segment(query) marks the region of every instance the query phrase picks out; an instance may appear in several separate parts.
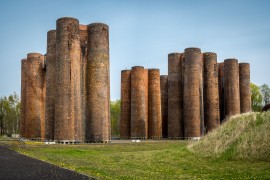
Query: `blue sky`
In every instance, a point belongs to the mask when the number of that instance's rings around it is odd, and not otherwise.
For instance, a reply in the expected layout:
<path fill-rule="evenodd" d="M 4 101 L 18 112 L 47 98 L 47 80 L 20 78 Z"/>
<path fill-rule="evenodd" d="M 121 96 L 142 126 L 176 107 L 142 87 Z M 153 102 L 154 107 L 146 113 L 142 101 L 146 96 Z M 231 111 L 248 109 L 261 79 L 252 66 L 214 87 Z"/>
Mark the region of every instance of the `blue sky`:
<path fill-rule="evenodd" d="M 251 81 L 259 85 L 266 83 L 270 85 L 269 71 L 270 49 L 270 1 L 256 0 L 251 1 L 247 0 L 177 0 L 106 0 L 100 0 L 94 1 L 83 0 L 0 0 L 0 7 L 0 96 L 8 95 L 14 92 L 20 93 L 20 60 L 26 57 L 27 53 L 34 52 L 46 53 L 47 30 L 55 29 L 57 18 L 68 16 L 77 18 L 81 24 L 89 24 L 95 22 L 102 22 L 108 24 L 110 28 L 110 52 L 111 74 L 111 100 L 120 99 L 120 74 L 122 69 L 129 69 L 133 66 L 138 65 L 148 68 L 159 68 L 162 75 L 167 73 L 167 54 L 173 52 L 183 52 L 186 47 L 199 47 L 204 52 L 217 52 L 219 63 L 227 58 L 236 58 L 241 62 L 247 62 L 251 64 Z"/>

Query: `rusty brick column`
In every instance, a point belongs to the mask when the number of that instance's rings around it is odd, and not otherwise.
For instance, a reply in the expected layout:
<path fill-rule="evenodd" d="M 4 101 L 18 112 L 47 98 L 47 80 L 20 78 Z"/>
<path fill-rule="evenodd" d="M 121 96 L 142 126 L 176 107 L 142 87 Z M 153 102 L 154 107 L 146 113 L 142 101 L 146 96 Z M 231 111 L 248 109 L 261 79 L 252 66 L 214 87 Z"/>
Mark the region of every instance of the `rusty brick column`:
<path fill-rule="evenodd" d="M 208 132 L 220 126 L 220 120 L 219 105 L 219 101 L 218 80 L 218 70 L 217 57 L 216 53 L 214 53 L 208 52 L 203 54 L 204 59 L 203 64 L 204 62 L 204 88 L 203 92 L 204 96 L 204 116 L 206 131 Z"/>
<path fill-rule="evenodd" d="M 110 112 L 110 75 L 109 52 L 109 29 L 108 25 L 100 23 L 96 23 L 88 25 L 88 39 L 87 78 L 86 82 L 87 90 L 87 115 L 86 124 L 87 128 L 86 137 L 86 141 L 89 142 L 96 141 L 107 142 L 111 140 L 111 135 Z"/>
<path fill-rule="evenodd" d="M 219 73 L 218 71 L 219 75 L 218 74 L 219 78 L 219 101 L 220 117 L 220 121 L 221 121 L 225 119 L 225 104 L 224 87 L 224 62 L 220 62 L 222 63 L 218 63 Z"/>
<path fill-rule="evenodd" d="M 131 138 L 147 138 L 148 134 L 148 70 L 143 67 L 139 66 L 134 66 L 136 67 L 132 67 L 131 74 Z"/>
<path fill-rule="evenodd" d="M 121 71 L 121 110 L 120 129 L 120 138 L 123 139 L 128 139 L 130 138 L 130 134 L 131 110 L 131 71 L 129 70 L 125 70 Z"/>
<path fill-rule="evenodd" d="M 200 94 L 200 125 L 201 123 L 200 128 L 201 136 L 205 136 L 204 135 L 206 132 L 204 121 L 204 96 L 203 98 L 204 89 L 203 84 L 204 86 L 204 67 L 203 58 L 203 54 L 201 55 L 200 72 L 201 70 L 200 75 L 200 86 L 199 90 Z"/>
<path fill-rule="evenodd" d="M 182 66 L 183 60 L 181 57 L 182 53 L 172 53 L 168 55 L 168 138 L 179 139 L 180 139 L 184 137 L 183 126 L 183 89 Z"/>
<path fill-rule="evenodd" d="M 54 139 L 58 141 L 67 141 L 71 142 L 76 141 L 82 142 L 82 135 L 78 133 L 81 125 L 82 118 L 81 115 L 81 81 L 80 77 L 81 69 L 81 53 L 79 33 L 79 22 L 77 19 L 64 17 L 57 20 L 56 35 L 56 57 L 57 61 L 56 68 L 56 97 L 55 120 L 55 130 Z"/>
<path fill-rule="evenodd" d="M 46 98 L 45 109 L 45 139 L 50 140 L 54 140 L 54 129 L 55 109 L 55 90 L 56 86 L 55 82 L 56 76 L 56 30 L 52 30 L 47 32 L 47 43 L 46 64 L 46 95 L 45 100 Z"/>
<path fill-rule="evenodd" d="M 21 62 L 21 112 L 20 129 L 20 135 L 21 137 L 25 137 L 25 127 L 26 105 L 26 101 L 27 85 L 27 71 L 28 73 L 27 64 L 27 59 L 22 59 Z"/>
<path fill-rule="evenodd" d="M 250 67 L 249 63 L 239 63 L 239 78 L 240 96 L 240 101 L 241 113 L 251 112 L 252 111 L 251 106 L 251 96 L 250 79 Z"/>
<path fill-rule="evenodd" d="M 81 56 L 81 99 L 82 117 L 82 129 L 78 129 L 82 135 L 83 136 L 82 138 L 83 142 L 85 140 L 86 132 L 86 123 L 85 125 L 86 119 L 86 80 L 86 76 L 87 58 L 87 46 L 88 36 L 87 25 L 81 25 L 80 23 L 79 27 L 80 33 L 80 38 Z"/>
<path fill-rule="evenodd" d="M 159 69 L 148 69 L 148 136 L 149 138 L 160 139 L 162 136 L 162 124 L 161 107 L 161 103 L 160 84 L 160 73 Z"/>
<path fill-rule="evenodd" d="M 201 50 L 198 48 L 189 48 L 185 49 L 185 63 L 184 86 L 184 122 L 185 138 L 197 138 L 201 136 L 201 107 L 200 90 L 202 70 L 201 71 L 202 65 L 202 57 Z"/>
<path fill-rule="evenodd" d="M 44 96 L 45 88 L 45 72 L 43 68 L 44 66 L 44 57 L 42 54 L 36 53 L 31 53 L 27 54 L 27 77 L 25 103 L 25 137 L 31 139 L 37 139 L 44 138 L 45 122 L 45 100 Z"/>
<path fill-rule="evenodd" d="M 168 136 L 168 76 L 166 75 L 161 75 L 160 78 L 160 83 L 161 99 L 161 105 L 162 121 L 162 137 L 167 138 Z"/>
<path fill-rule="evenodd" d="M 238 60 L 236 59 L 226 59 L 224 62 L 224 74 L 225 86 L 224 84 L 225 100 L 226 112 L 225 116 L 226 118 L 234 115 L 240 114 L 240 101 L 239 82 L 239 69 Z"/>

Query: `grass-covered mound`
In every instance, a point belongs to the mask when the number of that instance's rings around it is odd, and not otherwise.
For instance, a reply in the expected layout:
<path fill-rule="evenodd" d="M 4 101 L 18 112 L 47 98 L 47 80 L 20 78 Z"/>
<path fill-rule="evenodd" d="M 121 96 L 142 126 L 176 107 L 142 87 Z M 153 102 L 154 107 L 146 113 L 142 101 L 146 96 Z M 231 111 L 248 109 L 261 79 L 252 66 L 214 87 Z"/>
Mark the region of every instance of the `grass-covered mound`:
<path fill-rule="evenodd" d="M 215 157 L 229 159 L 241 159 L 255 161 L 255 160 L 266 161 L 270 162 L 270 112 L 266 112 L 264 113 L 248 113 L 240 115 L 235 116 L 230 119 L 226 122 L 219 128 L 206 135 L 202 140 L 194 143 L 189 146 L 190 150 L 197 154 L 201 156 L 210 157 Z"/>

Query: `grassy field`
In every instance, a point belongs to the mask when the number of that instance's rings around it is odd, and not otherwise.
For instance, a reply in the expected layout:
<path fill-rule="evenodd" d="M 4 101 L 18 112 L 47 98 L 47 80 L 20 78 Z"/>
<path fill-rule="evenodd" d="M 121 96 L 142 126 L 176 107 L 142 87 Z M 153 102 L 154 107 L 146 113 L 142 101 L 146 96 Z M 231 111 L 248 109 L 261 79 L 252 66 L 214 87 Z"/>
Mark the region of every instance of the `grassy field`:
<path fill-rule="evenodd" d="M 186 178 L 219 179 L 238 178 L 242 179 L 255 178 L 257 179 L 270 178 L 270 162 L 256 161 L 230 160 L 222 158 L 212 158 L 199 156 L 188 149 L 187 142 L 165 141 L 166 142 L 123 144 L 93 145 L 59 145 L 27 144 L 27 149 L 21 149 L 20 152 L 29 156 L 49 162 L 94 177 L 102 179 L 179 179 Z"/>
<path fill-rule="evenodd" d="M 270 130 L 270 113 L 252 113 L 235 117 L 228 121 L 219 128 L 206 136 L 201 140 L 197 142 L 185 141 L 169 141 L 147 142 L 120 144 L 97 144 L 75 145 L 45 145 L 44 143 L 26 142 L 26 148 L 16 149 L 19 152 L 35 158 L 91 176 L 100 179 L 270 179 L 270 160 L 269 156 L 270 146 L 269 140 Z"/>

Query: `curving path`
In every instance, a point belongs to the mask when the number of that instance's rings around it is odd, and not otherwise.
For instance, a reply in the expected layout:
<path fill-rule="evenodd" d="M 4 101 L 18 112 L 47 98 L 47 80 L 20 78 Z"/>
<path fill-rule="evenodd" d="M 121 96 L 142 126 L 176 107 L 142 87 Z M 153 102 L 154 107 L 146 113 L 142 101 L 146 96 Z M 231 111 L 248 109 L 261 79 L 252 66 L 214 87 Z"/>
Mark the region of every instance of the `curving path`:
<path fill-rule="evenodd" d="M 90 178 L 86 176 L 69 170 L 58 167 L 53 165 L 33 158 L 20 154 L 5 147 L 0 145 L 0 179 L 6 179 L 4 180 L 15 179 L 40 180 L 47 179 L 64 179 L 66 180 L 70 179 L 75 180 L 88 179 Z"/>

